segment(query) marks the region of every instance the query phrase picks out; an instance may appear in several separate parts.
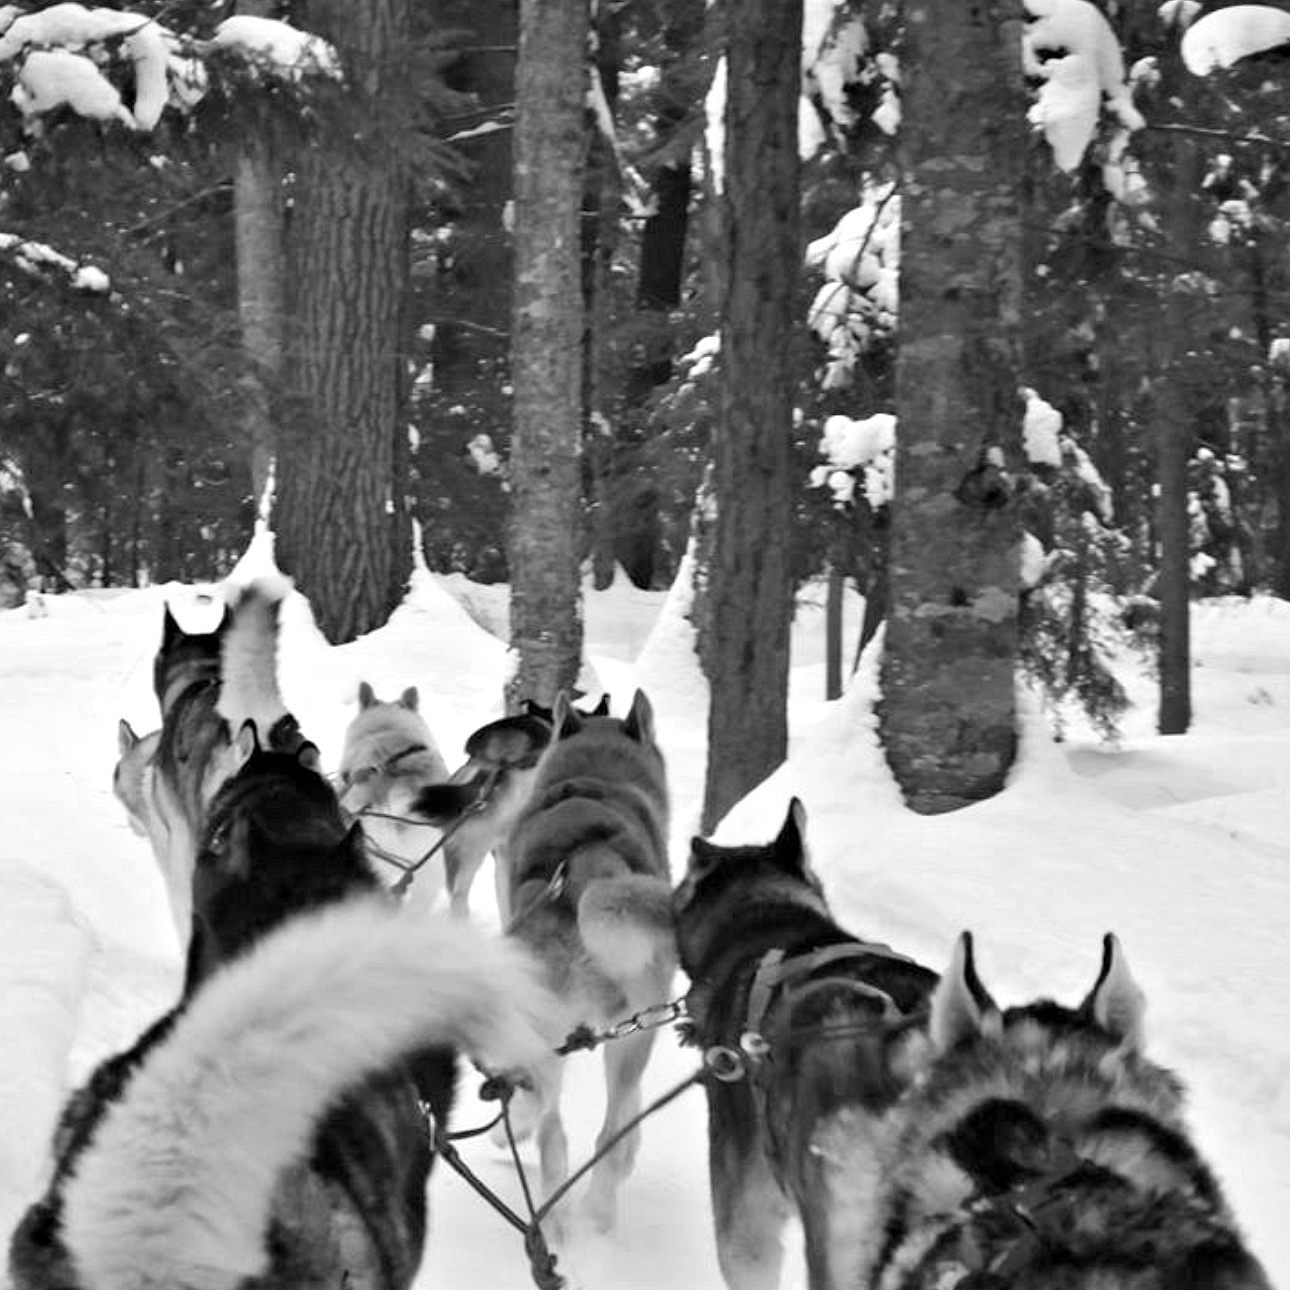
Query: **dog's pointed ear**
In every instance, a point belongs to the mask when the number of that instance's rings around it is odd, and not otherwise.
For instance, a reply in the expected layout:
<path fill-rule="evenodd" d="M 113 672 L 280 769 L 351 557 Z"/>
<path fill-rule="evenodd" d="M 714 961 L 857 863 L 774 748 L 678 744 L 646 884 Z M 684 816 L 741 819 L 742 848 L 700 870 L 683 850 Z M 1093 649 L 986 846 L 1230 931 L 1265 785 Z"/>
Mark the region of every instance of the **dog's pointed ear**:
<path fill-rule="evenodd" d="M 419 694 L 416 686 L 410 686 L 405 689 L 400 697 L 399 702 L 402 707 L 414 712 L 418 711 L 419 699 Z"/>
<path fill-rule="evenodd" d="M 307 769 L 317 774 L 322 775 L 320 750 L 316 744 L 306 740 L 300 744 L 296 751 L 296 760 Z"/>
<path fill-rule="evenodd" d="M 121 718 L 118 724 L 118 747 L 119 755 L 123 756 L 133 749 L 139 742 L 139 736 L 135 733 L 128 720 Z"/>
<path fill-rule="evenodd" d="M 642 744 L 651 744 L 655 742 L 653 708 L 643 690 L 636 689 L 631 707 L 624 721 L 624 732 L 630 737 Z"/>
<path fill-rule="evenodd" d="M 790 801 L 783 824 L 774 844 L 777 855 L 785 859 L 805 860 L 805 846 L 806 816 L 805 807 L 795 795 Z"/>
<path fill-rule="evenodd" d="M 957 940 L 950 966 L 942 977 L 932 996 L 929 1028 L 932 1041 L 938 1052 L 946 1052 L 965 1039 L 981 1034 L 1000 1034 L 1002 1027 L 1002 1018 L 997 1006 L 980 981 L 975 968 L 972 933 L 964 931 Z"/>
<path fill-rule="evenodd" d="M 257 726 L 253 719 L 249 718 L 242 723 L 235 740 L 235 745 L 240 763 L 246 761 L 254 754 L 261 750 L 261 746 Z"/>
<path fill-rule="evenodd" d="M 582 727 L 581 718 L 573 706 L 568 692 L 562 689 L 556 697 L 552 713 L 553 739 L 560 740 L 578 733 Z"/>
<path fill-rule="evenodd" d="M 693 882 L 699 881 L 711 874 L 720 866 L 726 853 L 725 849 L 697 835 L 692 837 L 687 867 L 686 878 Z"/>
<path fill-rule="evenodd" d="M 341 854 L 356 857 L 364 863 L 367 863 L 367 855 L 366 840 L 361 821 L 356 820 L 338 846 L 338 850 Z"/>
<path fill-rule="evenodd" d="M 1145 1011 L 1145 995 L 1130 973 L 1122 947 L 1117 937 L 1108 932 L 1103 939 L 1103 957 L 1098 979 L 1080 1008 L 1080 1012 L 1129 1048 L 1141 1049 L 1143 1042 L 1143 1019 Z"/>
<path fill-rule="evenodd" d="M 358 701 L 360 710 L 364 710 L 371 706 L 377 701 L 376 696 L 370 684 L 364 680 L 360 682 L 358 690 Z"/>
<path fill-rule="evenodd" d="M 162 641 L 161 645 L 163 650 L 174 642 L 177 638 L 182 637 L 184 633 L 172 611 L 170 604 L 167 600 L 163 606 L 163 622 Z"/>

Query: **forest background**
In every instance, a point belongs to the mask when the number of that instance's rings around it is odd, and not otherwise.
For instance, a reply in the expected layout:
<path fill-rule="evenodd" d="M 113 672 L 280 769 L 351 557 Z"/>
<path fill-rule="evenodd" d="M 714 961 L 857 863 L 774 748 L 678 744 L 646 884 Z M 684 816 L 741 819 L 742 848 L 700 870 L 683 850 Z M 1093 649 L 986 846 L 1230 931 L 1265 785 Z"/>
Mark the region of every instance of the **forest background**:
<path fill-rule="evenodd" d="M 777 690 L 793 588 L 824 569 L 866 595 L 865 639 L 888 617 L 884 734 L 895 765 L 902 742 L 958 755 L 924 714 L 900 723 L 903 678 L 944 674 L 955 707 L 975 688 L 936 652 L 1003 658 L 1007 702 L 960 751 L 984 772 L 955 784 L 903 782 L 910 804 L 934 811 L 994 791 L 1011 758 L 1013 665 L 1040 681 L 1059 721 L 1074 705 L 1111 734 L 1123 704 L 1107 651 L 1134 644 L 1161 666 L 1161 729 L 1185 729 L 1188 596 L 1265 589 L 1290 597 L 1290 346 L 1285 63 L 1290 17 L 1281 6 L 1048 0 L 989 4 L 974 31 L 947 1 L 762 0 L 737 7 L 668 0 L 598 4 L 465 0 L 195 4 L 114 7 L 0 5 L 0 594 L 11 604 L 33 591 L 220 578 L 240 553 L 272 477 L 278 552 L 333 642 L 375 629 L 399 601 L 411 564 L 411 520 L 431 569 L 511 584 L 519 692 L 546 699 L 578 659 L 577 570 L 588 561 L 603 586 L 619 565 L 641 587 L 695 579 L 700 650 L 713 685 L 712 746 L 754 750 L 708 791 L 708 823 L 783 758 L 783 698 L 722 733 L 722 717 Z M 932 620 L 939 645 L 901 631 Z M 917 473 L 930 460 L 949 463 L 931 485 Z M 845 667 L 836 643 L 829 684 L 836 693 Z M 947 575 L 947 546 L 972 567 Z"/>

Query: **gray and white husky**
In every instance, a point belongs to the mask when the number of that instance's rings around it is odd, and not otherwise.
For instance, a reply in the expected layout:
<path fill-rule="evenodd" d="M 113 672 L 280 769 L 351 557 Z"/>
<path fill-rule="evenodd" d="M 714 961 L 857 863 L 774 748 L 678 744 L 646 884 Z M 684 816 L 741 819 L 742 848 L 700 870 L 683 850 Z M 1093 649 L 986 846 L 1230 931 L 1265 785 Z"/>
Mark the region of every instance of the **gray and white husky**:
<path fill-rule="evenodd" d="M 545 981 L 557 998 L 557 1027 L 567 1033 L 580 1023 L 598 1027 L 668 999 L 676 966 L 667 847 L 669 802 L 664 761 L 654 735 L 652 708 L 639 689 L 625 718 L 581 715 L 561 693 L 553 713 L 554 739 L 538 762 L 532 788 L 513 826 L 507 846 L 508 938 L 524 946 L 541 965 Z M 559 1107 L 561 1060 L 553 1056 L 535 1074 L 536 1094 L 520 1093 L 515 1109 L 536 1128 L 543 1186 L 548 1195 L 568 1176 L 567 1145 Z M 608 1103 L 597 1146 L 604 1146 L 641 1107 L 641 1079 L 653 1047 L 654 1030 L 642 1030 L 604 1046 Z M 607 1231 L 616 1221 L 618 1188 L 632 1169 L 640 1136 L 637 1128 L 597 1163 L 591 1177 L 587 1211 L 594 1226 Z"/>
<path fill-rule="evenodd" d="M 1133 980 L 1116 937 L 1105 937 L 1101 972 L 1087 997 L 1074 1010 L 1046 1000 L 1000 1010 L 975 969 L 972 937 L 965 932 L 932 999 L 927 1062 L 890 1118 L 882 1156 L 881 1185 L 867 1209 L 864 1284 L 878 1290 L 976 1290 L 1271 1290 L 1267 1276 L 1246 1247 L 1214 1175 L 1193 1144 L 1184 1121 L 1182 1085 L 1174 1075 L 1143 1054 L 1143 994 Z"/>

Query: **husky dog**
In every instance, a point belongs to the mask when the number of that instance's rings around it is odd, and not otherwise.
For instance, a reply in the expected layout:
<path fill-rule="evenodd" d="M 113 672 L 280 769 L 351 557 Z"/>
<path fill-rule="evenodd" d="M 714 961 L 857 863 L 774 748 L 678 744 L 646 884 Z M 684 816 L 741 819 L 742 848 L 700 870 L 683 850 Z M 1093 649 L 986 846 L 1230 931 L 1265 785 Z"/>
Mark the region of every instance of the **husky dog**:
<path fill-rule="evenodd" d="M 502 1069 L 526 1069 L 550 1048 L 539 1028 L 551 1006 L 518 948 L 484 940 L 467 926 L 430 925 L 418 915 L 397 913 L 364 860 L 360 830 L 347 828 L 330 786 L 316 772 L 317 750 L 307 744 L 296 754 L 260 750 L 249 722 L 235 743 L 246 764 L 218 791 L 204 829 L 195 878 L 195 925 L 182 1001 L 126 1053 L 105 1063 L 68 1105 L 55 1143 L 56 1171 L 45 1197 L 28 1211 L 11 1241 L 10 1268 L 16 1290 L 216 1290 L 255 1286 L 313 1290 L 403 1290 L 414 1277 L 422 1252 L 430 1150 L 417 1099 L 419 1086 L 439 1117 L 448 1115 L 453 1089 L 452 1048 L 422 1051 L 413 1071 L 408 1055 L 427 1044 L 464 1046 Z"/>
<path fill-rule="evenodd" d="M 193 634 L 183 631 L 167 605 L 164 612 L 162 641 L 154 662 L 154 686 L 162 719 L 149 767 L 137 782 L 146 795 L 134 800 L 144 807 L 142 822 L 164 875 L 182 944 L 188 937 L 191 885 L 197 842 L 207 808 L 217 789 L 236 767 L 230 732 L 253 719 L 272 747 L 290 750 L 301 744 L 299 729 L 280 698 L 275 674 L 280 603 L 290 589 L 289 579 L 262 578 L 228 597 L 219 626 L 211 632 Z M 122 762 L 118 763 L 119 795 L 130 785 L 143 745 L 126 749 L 122 733 Z"/>
<path fill-rule="evenodd" d="M 412 812 L 412 802 L 422 786 L 447 781 L 449 772 L 420 710 L 417 688 L 409 686 L 396 701 L 380 701 L 370 685 L 364 680 L 358 690 L 359 711 L 346 732 L 339 769 L 342 808 L 361 821 L 370 855 L 383 881 L 391 887 L 437 842 L 441 832 Z M 444 866 L 437 860 L 417 870 L 408 895 L 420 908 L 429 909 L 443 886 Z M 464 899 L 460 911 L 454 891 L 454 909 L 464 913 Z"/>
<path fill-rule="evenodd" d="M 652 709 L 644 693 L 637 691 L 626 719 L 579 715 L 562 693 L 553 714 L 554 739 L 538 763 L 533 786 L 507 841 L 508 933 L 542 964 L 548 986 L 560 998 L 556 1018 L 563 1034 L 579 1023 L 602 1025 L 667 999 L 676 965 L 667 853 L 668 799 L 664 762 L 654 738 Z M 521 1131 L 536 1126 L 543 1185 L 548 1195 L 568 1177 L 567 1144 L 559 1109 L 561 1059 L 552 1056 L 537 1075 L 537 1096 L 521 1095 L 516 1105 Z M 641 1107 L 640 1082 L 652 1048 L 653 1031 L 644 1030 L 605 1045 L 607 1107 L 597 1145 L 605 1144 Z M 616 1221 L 617 1188 L 633 1166 L 639 1138 L 635 1131 L 596 1164 L 590 1186 L 589 1217 L 605 1231 Z"/>
<path fill-rule="evenodd" d="M 719 1264 L 731 1290 L 773 1290 L 780 1280 L 783 1226 L 793 1211 L 801 1216 L 811 1290 L 858 1288 L 858 1225 L 864 1193 L 877 1187 L 876 1137 L 883 1116 L 902 1092 L 903 1049 L 915 1043 L 936 974 L 883 946 L 859 940 L 836 924 L 805 852 L 805 808 L 794 798 L 779 835 L 769 844 L 725 847 L 694 838 L 687 873 L 673 897 L 681 965 L 690 978 L 688 1038 L 704 1049 L 716 1077 L 707 1081 L 710 1180 Z"/>
<path fill-rule="evenodd" d="M 118 724 L 118 758 L 113 775 L 113 792 L 125 809 L 130 829 L 141 837 L 151 840 L 152 830 L 155 826 L 155 808 L 153 804 L 154 760 L 161 733 L 158 729 L 140 737 L 123 717 Z"/>
<path fill-rule="evenodd" d="M 538 761 L 552 739 L 553 712 L 528 700 L 521 713 L 492 721 L 474 732 L 465 745 L 467 760 L 441 785 L 428 786 L 412 803 L 413 813 L 453 827 L 444 848 L 447 879 L 455 913 L 467 913 L 468 896 L 478 870 L 489 853 L 493 854 L 497 908 L 503 924 L 509 921 L 506 841 L 532 788 Z M 604 694 L 594 709 L 577 712 L 581 716 L 607 716 L 609 711 L 609 697 Z"/>
<path fill-rule="evenodd" d="M 931 1003 L 930 1060 L 891 1117 L 880 1186 L 868 1209 L 864 1283 L 880 1290 L 919 1290 L 966 1285 L 1060 1290 L 1271 1290 L 1258 1261 L 1246 1250 L 1216 1179 L 1190 1140 L 1183 1119 L 1181 1082 L 1143 1055 L 1143 999 L 1114 936 L 1105 937 L 1100 975 L 1086 999 L 1074 1010 L 1044 1000 L 1000 1011 L 976 974 L 971 935 L 964 933 Z"/>

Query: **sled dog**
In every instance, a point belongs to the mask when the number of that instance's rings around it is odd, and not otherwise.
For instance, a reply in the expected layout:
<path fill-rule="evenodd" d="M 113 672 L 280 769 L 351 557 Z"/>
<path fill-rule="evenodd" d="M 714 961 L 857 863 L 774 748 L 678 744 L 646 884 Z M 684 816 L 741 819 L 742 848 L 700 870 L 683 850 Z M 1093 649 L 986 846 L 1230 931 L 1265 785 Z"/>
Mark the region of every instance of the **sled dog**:
<path fill-rule="evenodd" d="M 716 1077 L 707 1082 L 710 1182 L 719 1265 L 730 1290 L 774 1289 L 780 1278 L 784 1223 L 794 1211 L 802 1220 L 810 1290 L 851 1290 L 860 1286 L 857 1218 L 862 1195 L 878 1186 L 876 1147 L 881 1120 L 903 1090 L 904 1050 L 917 1041 L 936 974 L 899 954 L 851 935 L 835 922 L 804 848 L 805 810 L 795 798 L 777 838 L 765 845 L 719 846 L 697 837 L 674 901 L 681 966 L 689 977 L 687 1038 L 704 1049 Z"/>
<path fill-rule="evenodd" d="M 295 754 L 260 750 L 249 722 L 235 744 L 246 761 L 211 803 L 195 873 L 194 928 L 182 1000 L 126 1053 L 106 1062 L 68 1103 L 55 1143 L 56 1167 L 48 1192 L 23 1218 L 10 1247 L 10 1268 L 16 1290 L 217 1290 L 255 1286 L 302 1290 L 404 1290 L 422 1258 L 430 1150 L 417 1099 L 418 1086 L 439 1117 L 448 1114 L 453 1091 L 453 1047 L 465 1047 L 500 1070 L 524 1070 L 549 1051 L 551 1037 L 539 1032 L 551 1005 L 519 947 L 485 939 L 468 926 L 427 920 L 388 901 L 363 857 L 361 830 L 348 828 L 309 744 Z"/>
<path fill-rule="evenodd" d="M 927 1290 L 945 1286 L 1038 1287 L 1054 1290 L 1271 1290 L 1265 1272 L 1244 1246 L 1217 1180 L 1192 1143 L 1183 1120 L 1181 1083 L 1143 1054 L 1143 1000 L 1116 937 L 1107 935 L 1097 982 L 1077 1009 L 1044 1000 L 1000 1010 L 976 974 L 971 935 L 964 933 L 931 1004 L 929 1061 L 891 1117 L 885 1164 L 869 1207 L 864 1238 L 865 1284 L 880 1290 Z"/>
<path fill-rule="evenodd" d="M 219 626 L 210 633 L 188 633 L 179 625 L 168 604 L 164 610 L 162 640 L 154 662 L 154 689 L 161 712 L 161 726 L 151 758 L 150 772 L 140 777 L 145 829 L 163 873 L 182 944 L 188 938 L 191 884 L 197 844 L 208 804 L 234 767 L 230 732 L 252 719 L 273 747 L 291 750 L 301 742 L 298 726 L 287 711 L 278 691 L 276 665 L 279 608 L 291 585 L 287 578 L 263 578 L 229 594 Z M 142 749 L 122 747 L 122 791 L 130 783 Z"/>
<path fill-rule="evenodd" d="M 465 745 L 466 761 L 441 785 L 427 787 L 413 802 L 412 812 L 453 828 L 444 848 L 447 879 L 455 911 L 465 914 L 472 884 L 487 855 L 493 854 L 497 909 L 504 925 L 509 920 L 506 841 L 532 788 L 538 760 L 552 740 L 552 711 L 527 700 L 523 712 L 492 721 L 474 732 Z M 608 716 L 610 702 L 605 694 L 592 710 L 577 712 L 581 716 Z"/>
<path fill-rule="evenodd" d="M 359 710 L 346 732 L 339 769 L 342 808 L 361 821 L 371 858 L 382 881 L 391 888 L 439 840 L 440 830 L 413 812 L 413 800 L 424 785 L 446 782 L 449 772 L 419 707 L 418 689 L 409 686 L 396 701 L 381 701 L 365 680 L 358 689 Z M 414 873 L 407 899 L 428 910 L 444 886 L 444 861 L 437 855 Z M 459 903 L 449 882 L 455 912 L 465 912 L 464 898 Z"/>
<path fill-rule="evenodd" d="M 676 962 L 667 853 L 668 799 L 664 762 L 654 738 L 652 709 L 646 696 L 638 690 L 626 718 L 579 715 L 562 693 L 553 713 L 554 739 L 538 762 L 532 788 L 507 841 L 508 934 L 541 962 L 546 982 L 559 999 L 556 1016 L 561 1036 L 578 1024 L 602 1025 L 668 999 Z M 551 1057 L 539 1075 L 537 1096 L 521 1095 L 515 1103 L 521 1129 L 536 1127 L 542 1184 L 548 1195 L 568 1177 L 567 1143 L 558 1108 L 562 1059 Z M 597 1144 L 603 1143 L 641 1108 L 640 1082 L 653 1045 L 653 1030 L 643 1030 L 605 1045 L 607 1108 Z M 604 1231 L 615 1224 L 618 1187 L 632 1168 L 640 1137 L 634 1131 L 594 1166 L 587 1214 Z"/>

